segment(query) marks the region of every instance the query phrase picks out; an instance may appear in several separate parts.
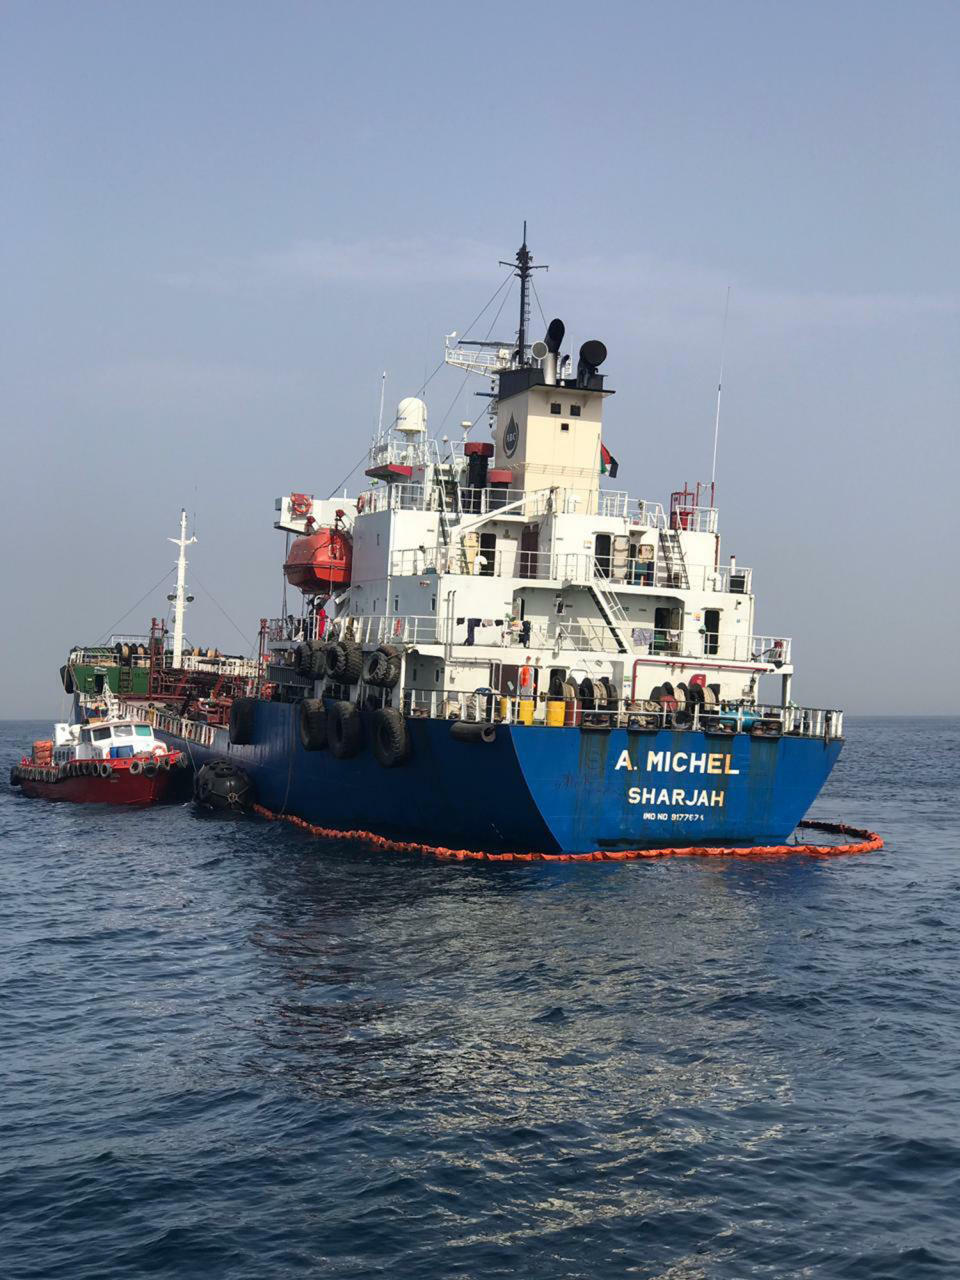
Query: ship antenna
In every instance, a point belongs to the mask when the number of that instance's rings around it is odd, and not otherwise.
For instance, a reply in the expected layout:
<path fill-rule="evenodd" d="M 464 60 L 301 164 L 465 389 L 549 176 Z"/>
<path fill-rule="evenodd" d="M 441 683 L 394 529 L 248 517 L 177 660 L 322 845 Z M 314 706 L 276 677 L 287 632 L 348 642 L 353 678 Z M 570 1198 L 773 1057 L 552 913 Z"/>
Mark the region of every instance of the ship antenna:
<path fill-rule="evenodd" d="M 721 399 L 725 349 L 727 325 L 731 287 L 727 286 L 726 297 L 721 339 L 720 362 L 716 403 L 712 469 L 711 476 L 711 506 L 714 505 L 715 495 L 715 486 L 720 419 Z"/>
<path fill-rule="evenodd" d="M 382 371 L 381 378 L 379 405 L 378 424 L 376 441 L 379 445 L 382 439 L 382 435 L 385 389 L 385 383 L 388 372 Z"/>
<path fill-rule="evenodd" d="M 499 266 L 516 266 L 515 274 L 520 281 L 520 315 L 517 346 L 515 353 L 515 358 L 521 367 L 526 364 L 527 328 L 529 321 L 529 296 L 528 289 L 531 271 L 538 269 L 548 270 L 547 264 L 533 265 L 533 259 L 527 245 L 527 223 L 524 219 L 523 228 L 523 242 L 515 257 L 515 263 L 500 261 Z"/>

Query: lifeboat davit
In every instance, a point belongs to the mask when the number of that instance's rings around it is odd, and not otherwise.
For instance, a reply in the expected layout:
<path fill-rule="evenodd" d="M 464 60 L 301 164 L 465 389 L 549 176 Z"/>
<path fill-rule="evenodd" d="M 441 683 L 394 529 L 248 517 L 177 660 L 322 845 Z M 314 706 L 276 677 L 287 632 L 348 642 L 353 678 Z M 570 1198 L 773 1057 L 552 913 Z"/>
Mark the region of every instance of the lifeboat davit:
<path fill-rule="evenodd" d="M 335 527 L 322 527 L 312 534 L 300 535 L 292 543 L 283 569 L 289 584 L 305 592 L 331 591 L 349 584 L 351 576 L 352 545 L 348 531 Z"/>

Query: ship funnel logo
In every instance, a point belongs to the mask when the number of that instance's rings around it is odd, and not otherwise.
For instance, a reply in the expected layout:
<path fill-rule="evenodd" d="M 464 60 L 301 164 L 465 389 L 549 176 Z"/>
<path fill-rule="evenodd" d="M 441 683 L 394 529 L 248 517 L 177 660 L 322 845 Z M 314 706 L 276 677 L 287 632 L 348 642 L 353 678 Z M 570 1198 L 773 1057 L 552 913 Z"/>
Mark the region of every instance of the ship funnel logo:
<path fill-rule="evenodd" d="M 516 450 L 519 440 L 519 427 L 512 413 L 511 416 L 504 430 L 503 439 L 503 448 L 504 452 L 507 457 L 512 457 Z"/>

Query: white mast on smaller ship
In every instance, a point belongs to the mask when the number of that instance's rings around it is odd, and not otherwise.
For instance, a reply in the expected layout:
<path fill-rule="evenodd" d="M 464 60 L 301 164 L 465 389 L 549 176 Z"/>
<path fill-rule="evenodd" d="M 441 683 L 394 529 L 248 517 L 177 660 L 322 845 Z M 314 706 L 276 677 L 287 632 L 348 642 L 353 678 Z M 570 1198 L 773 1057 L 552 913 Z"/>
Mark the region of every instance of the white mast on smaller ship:
<path fill-rule="evenodd" d="M 174 628 L 172 666 L 179 669 L 182 660 L 183 644 L 183 629 L 185 605 L 189 597 L 186 595 L 185 576 L 187 562 L 185 554 L 186 547 L 197 541 L 194 536 L 186 538 L 187 517 L 185 509 L 181 509 L 180 528 L 180 538 L 167 538 L 180 548 L 177 565 L 177 585 L 174 597 Z"/>

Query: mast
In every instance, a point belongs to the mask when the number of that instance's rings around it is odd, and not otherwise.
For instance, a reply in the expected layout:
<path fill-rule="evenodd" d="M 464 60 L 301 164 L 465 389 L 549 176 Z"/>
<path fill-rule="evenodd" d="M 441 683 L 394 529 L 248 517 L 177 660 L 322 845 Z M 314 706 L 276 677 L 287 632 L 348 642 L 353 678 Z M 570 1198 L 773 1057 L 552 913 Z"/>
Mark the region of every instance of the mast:
<path fill-rule="evenodd" d="M 183 629 L 185 606 L 187 599 L 185 583 L 186 558 L 185 553 L 186 547 L 196 542 L 196 538 L 192 536 L 188 539 L 186 535 L 187 518 L 185 509 L 181 509 L 180 528 L 180 538 L 167 538 L 179 547 L 177 567 L 177 584 L 174 598 L 174 631 L 172 664 L 176 669 L 181 666 L 183 647 Z"/>
<path fill-rule="evenodd" d="M 527 330 L 529 319 L 529 299 L 528 288 L 531 272 L 537 269 L 548 269 L 545 263 L 534 267 L 532 255 L 527 247 L 527 223 L 524 219 L 523 228 L 523 243 L 515 255 L 516 275 L 520 282 L 520 315 L 517 344 L 515 355 L 518 365 L 523 366 L 526 362 Z M 504 266 L 515 265 L 501 260 L 499 265 Z"/>

